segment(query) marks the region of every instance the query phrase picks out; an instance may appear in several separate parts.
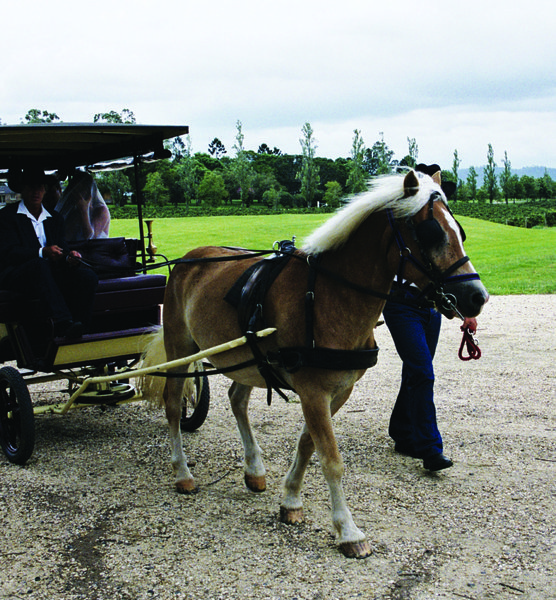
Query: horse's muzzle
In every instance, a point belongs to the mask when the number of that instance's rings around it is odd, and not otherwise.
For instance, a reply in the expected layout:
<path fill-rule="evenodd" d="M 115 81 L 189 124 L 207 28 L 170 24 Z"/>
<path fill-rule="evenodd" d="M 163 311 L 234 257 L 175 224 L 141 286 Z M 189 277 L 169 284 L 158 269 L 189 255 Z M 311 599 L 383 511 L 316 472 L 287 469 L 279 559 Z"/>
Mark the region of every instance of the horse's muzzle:
<path fill-rule="evenodd" d="M 487 290 L 480 280 L 449 283 L 444 285 L 444 292 L 449 297 L 455 298 L 455 305 L 458 311 L 464 317 L 476 317 L 481 311 L 484 305 L 489 300 L 489 295 Z M 449 312 L 449 306 L 446 306 L 445 309 Z M 445 315 L 444 310 L 440 309 Z"/>

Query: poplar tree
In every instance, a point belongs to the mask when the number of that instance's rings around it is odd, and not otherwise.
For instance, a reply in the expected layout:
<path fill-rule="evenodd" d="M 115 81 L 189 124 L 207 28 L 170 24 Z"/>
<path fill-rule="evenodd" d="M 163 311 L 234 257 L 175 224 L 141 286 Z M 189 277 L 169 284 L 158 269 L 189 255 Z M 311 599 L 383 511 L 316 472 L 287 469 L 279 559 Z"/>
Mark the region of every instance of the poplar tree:
<path fill-rule="evenodd" d="M 496 168 L 496 164 L 494 160 L 494 153 L 492 145 L 489 142 L 488 146 L 487 159 L 487 163 L 483 169 L 484 177 L 484 182 L 483 186 L 490 203 L 492 204 L 497 195 L 498 191 L 497 178 L 495 170 Z"/>
<path fill-rule="evenodd" d="M 503 162 L 504 168 L 500 176 L 500 186 L 506 203 L 507 205 L 512 185 L 511 174 L 511 163 L 508 157 L 506 150 L 504 153 L 504 158 Z"/>
<path fill-rule="evenodd" d="M 244 135 L 242 131 L 242 124 L 239 119 L 236 123 L 237 132 L 236 135 L 236 141 L 233 147 L 236 152 L 236 158 L 231 164 L 232 172 L 239 187 L 241 201 L 245 206 L 249 206 L 249 192 L 252 186 L 255 176 L 255 174 L 250 162 L 247 152 L 244 147 Z"/>
<path fill-rule="evenodd" d="M 308 207 L 312 207 L 318 186 L 320 182 L 319 168 L 315 163 L 315 154 L 317 146 L 313 137 L 313 131 L 310 123 L 306 122 L 302 128 L 303 138 L 299 139 L 302 150 L 302 165 L 296 176 L 301 182 L 301 188 L 300 193 Z"/>
<path fill-rule="evenodd" d="M 351 154 L 351 160 L 349 163 L 349 174 L 346 186 L 349 193 L 358 193 L 363 191 L 367 188 L 366 175 L 363 164 L 365 156 L 365 147 L 363 138 L 361 136 L 361 131 L 355 128 Z"/>

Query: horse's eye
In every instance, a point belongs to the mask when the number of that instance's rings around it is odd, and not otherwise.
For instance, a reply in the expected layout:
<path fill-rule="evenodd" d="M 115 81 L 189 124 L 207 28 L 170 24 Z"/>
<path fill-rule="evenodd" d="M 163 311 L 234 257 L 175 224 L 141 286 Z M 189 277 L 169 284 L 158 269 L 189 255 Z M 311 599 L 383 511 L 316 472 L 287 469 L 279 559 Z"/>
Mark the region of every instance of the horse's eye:
<path fill-rule="evenodd" d="M 447 240 L 447 235 L 446 233 L 436 219 L 427 219 L 417 225 L 415 229 L 416 235 L 419 242 L 423 248 L 428 250 L 430 249 L 437 248 L 445 244 Z"/>

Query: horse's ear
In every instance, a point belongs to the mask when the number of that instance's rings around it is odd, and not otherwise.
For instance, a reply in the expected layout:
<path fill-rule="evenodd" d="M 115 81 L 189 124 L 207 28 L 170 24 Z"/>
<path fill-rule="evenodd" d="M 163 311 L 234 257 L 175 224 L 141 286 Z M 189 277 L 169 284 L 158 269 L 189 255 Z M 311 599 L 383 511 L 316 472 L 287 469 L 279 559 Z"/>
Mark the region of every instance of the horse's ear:
<path fill-rule="evenodd" d="M 442 171 L 438 170 L 432 176 L 433 181 L 440 186 L 441 184 L 441 172 Z"/>
<path fill-rule="evenodd" d="M 416 194 L 418 190 L 419 186 L 418 178 L 413 170 L 405 176 L 404 181 L 404 197 L 406 198 Z"/>

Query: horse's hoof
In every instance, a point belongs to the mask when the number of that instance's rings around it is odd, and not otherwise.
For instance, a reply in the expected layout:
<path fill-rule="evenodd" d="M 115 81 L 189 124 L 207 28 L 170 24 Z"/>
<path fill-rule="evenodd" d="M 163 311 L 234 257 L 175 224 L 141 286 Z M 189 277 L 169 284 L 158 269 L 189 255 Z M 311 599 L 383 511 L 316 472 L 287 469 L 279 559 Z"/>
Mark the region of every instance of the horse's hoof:
<path fill-rule="evenodd" d="M 194 494 L 198 492 L 198 488 L 195 483 L 194 479 L 183 479 L 185 480 L 176 481 L 175 485 L 178 493 L 183 494 Z"/>
<path fill-rule="evenodd" d="M 339 548 L 343 555 L 348 558 L 354 558 L 361 559 L 369 557 L 372 553 L 371 547 L 368 541 L 364 540 L 359 542 L 344 542 L 339 544 Z"/>
<path fill-rule="evenodd" d="M 265 476 L 256 476 L 250 475 L 246 473 L 244 478 L 246 487 L 251 491 L 257 493 L 264 492 L 266 489 L 266 480 Z"/>
<path fill-rule="evenodd" d="M 280 522 L 287 524 L 298 524 L 303 522 L 304 518 L 303 511 L 303 507 L 293 509 L 289 509 L 282 506 L 280 508 Z"/>

